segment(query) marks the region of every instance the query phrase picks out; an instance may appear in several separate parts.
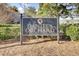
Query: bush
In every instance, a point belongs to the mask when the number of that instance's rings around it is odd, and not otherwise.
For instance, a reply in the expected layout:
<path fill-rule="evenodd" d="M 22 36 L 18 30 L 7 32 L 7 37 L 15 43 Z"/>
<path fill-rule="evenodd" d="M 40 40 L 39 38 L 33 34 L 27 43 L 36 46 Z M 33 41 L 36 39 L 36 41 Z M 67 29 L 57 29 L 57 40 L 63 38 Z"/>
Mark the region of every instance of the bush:
<path fill-rule="evenodd" d="M 79 24 L 72 24 L 74 25 L 70 24 L 66 25 L 68 24 L 63 24 L 61 25 L 60 26 L 60 30 L 63 31 L 65 37 L 63 38 L 64 40 L 66 36 L 69 36 L 71 40 L 79 40 Z"/>
<path fill-rule="evenodd" d="M 14 39 L 18 37 L 20 33 L 20 28 L 18 27 L 13 26 L 15 27 L 6 27 L 2 26 L 4 27 L 0 27 L 0 40 L 3 40 Z"/>
<path fill-rule="evenodd" d="M 67 26 L 66 33 L 69 37 L 70 35 L 71 40 L 79 40 L 79 27 L 75 25 L 72 25 L 68 27 Z"/>
<path fill-rule="evenodd" d="M 14 34 L 15 40 L 19 35 L 20 37 L 20 28 L 13 28 L 12 31 L 13 36 Z"/>
<path fill-rule="evenodd" d="M 6 40 L 14 38 L 13 36 L 4 34 L 0 34 L 0 39 L 2 40 Z"/>
<path fill-rule="evenodd" d="M 12 25 L 8 24 L 0 24 L 0 27 L 12 27 Z"/>
<path fill-rule="evenodd" d="M 11 29 L 7 27 L 5 27 L 4 29 L 3 27 L 3 32 L 0 33 L 0 38 L 1 40 L 5 40 L 13 38 L 12 34 L 10 33 L 11 31 Z"/>
<path fill-rule="evenodd" d="M 64 34 L 65 36 L 66 32 L 66 26 L 67 25 L 64 24 L 60 25 L 60 29 Z"/>

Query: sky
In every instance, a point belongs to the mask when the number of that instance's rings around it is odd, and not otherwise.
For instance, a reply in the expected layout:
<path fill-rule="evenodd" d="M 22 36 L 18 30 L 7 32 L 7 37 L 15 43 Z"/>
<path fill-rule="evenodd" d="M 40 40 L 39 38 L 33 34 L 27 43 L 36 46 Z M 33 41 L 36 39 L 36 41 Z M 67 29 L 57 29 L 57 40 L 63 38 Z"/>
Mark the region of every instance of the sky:
<path fill-rule="evenodd" d="M 35 7 L 33 8 L 38 9 L 39 8 L 39 4 L 37 3 L 25 3 L 27 4 L 21 3 L 10 3 L 11 6 L 16 6 L 18 8 L 20 7 L 24 7 L 24 5 L 27 7 Z"/>

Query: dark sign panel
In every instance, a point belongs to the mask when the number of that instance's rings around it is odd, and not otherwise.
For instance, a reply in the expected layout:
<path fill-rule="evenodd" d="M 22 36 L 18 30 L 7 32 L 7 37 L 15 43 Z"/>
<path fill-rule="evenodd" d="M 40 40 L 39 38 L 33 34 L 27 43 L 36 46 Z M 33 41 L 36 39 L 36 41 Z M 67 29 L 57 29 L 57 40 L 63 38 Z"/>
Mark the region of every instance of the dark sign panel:
<path fill-rule="evenodd" d="M 50 36 L 57 35 L 57 18 L 23 18 L 22 23 L 22 30 L 23 28 L 22 34 L 25 36 L 30 36 L 39 35 L 40 36 L 44 35 L 48 36 L 46 35 Z"/>

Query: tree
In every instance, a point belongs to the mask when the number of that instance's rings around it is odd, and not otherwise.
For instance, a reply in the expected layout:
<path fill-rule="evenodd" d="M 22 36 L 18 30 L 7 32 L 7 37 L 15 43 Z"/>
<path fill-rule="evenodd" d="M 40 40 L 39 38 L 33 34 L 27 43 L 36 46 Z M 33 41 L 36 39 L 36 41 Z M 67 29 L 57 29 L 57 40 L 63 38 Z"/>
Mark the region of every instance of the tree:
<path fill-rule="evenodd" d="M 77 8 L 76 7 L 75 13 L 78 14 L 79 14 L 79 3 L 73 3 Z"/>
<path fill-rule="evenodd" d="M 25 9 L 25 12 L 26 16 L 31 17 L 35 17 L 36 15 L 36 9 L 33 7 L 29 7 Z"/>
<path fill-rule="evenodd" d="M 38 11 L 38 15 L 41 15 L 43 18 L 43 16 L 50 17 L 57 17 L 59 12 L 62 10 L 62 12 L 60 13 L 67 15 L 68 14 L 68 10 L 67 10 L 65 5 L 63 4 L 61 4 L 57 3 L 59 4 L 55 3 L 42 3 L 42 5 L 41 3 Z"/>

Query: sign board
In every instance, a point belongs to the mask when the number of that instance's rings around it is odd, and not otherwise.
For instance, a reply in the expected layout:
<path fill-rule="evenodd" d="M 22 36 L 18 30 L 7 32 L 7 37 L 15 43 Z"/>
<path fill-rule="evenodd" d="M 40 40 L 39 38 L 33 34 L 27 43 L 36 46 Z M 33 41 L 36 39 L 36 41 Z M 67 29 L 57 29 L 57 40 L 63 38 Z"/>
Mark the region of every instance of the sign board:
<path fill-rule="evenodd" d="M 37 35 L 38 36 L 56 36 L 57 34 L 57 18 L 23 18 L 22 21 L 22 35 L 27 36 L 33 36 Z"/>

